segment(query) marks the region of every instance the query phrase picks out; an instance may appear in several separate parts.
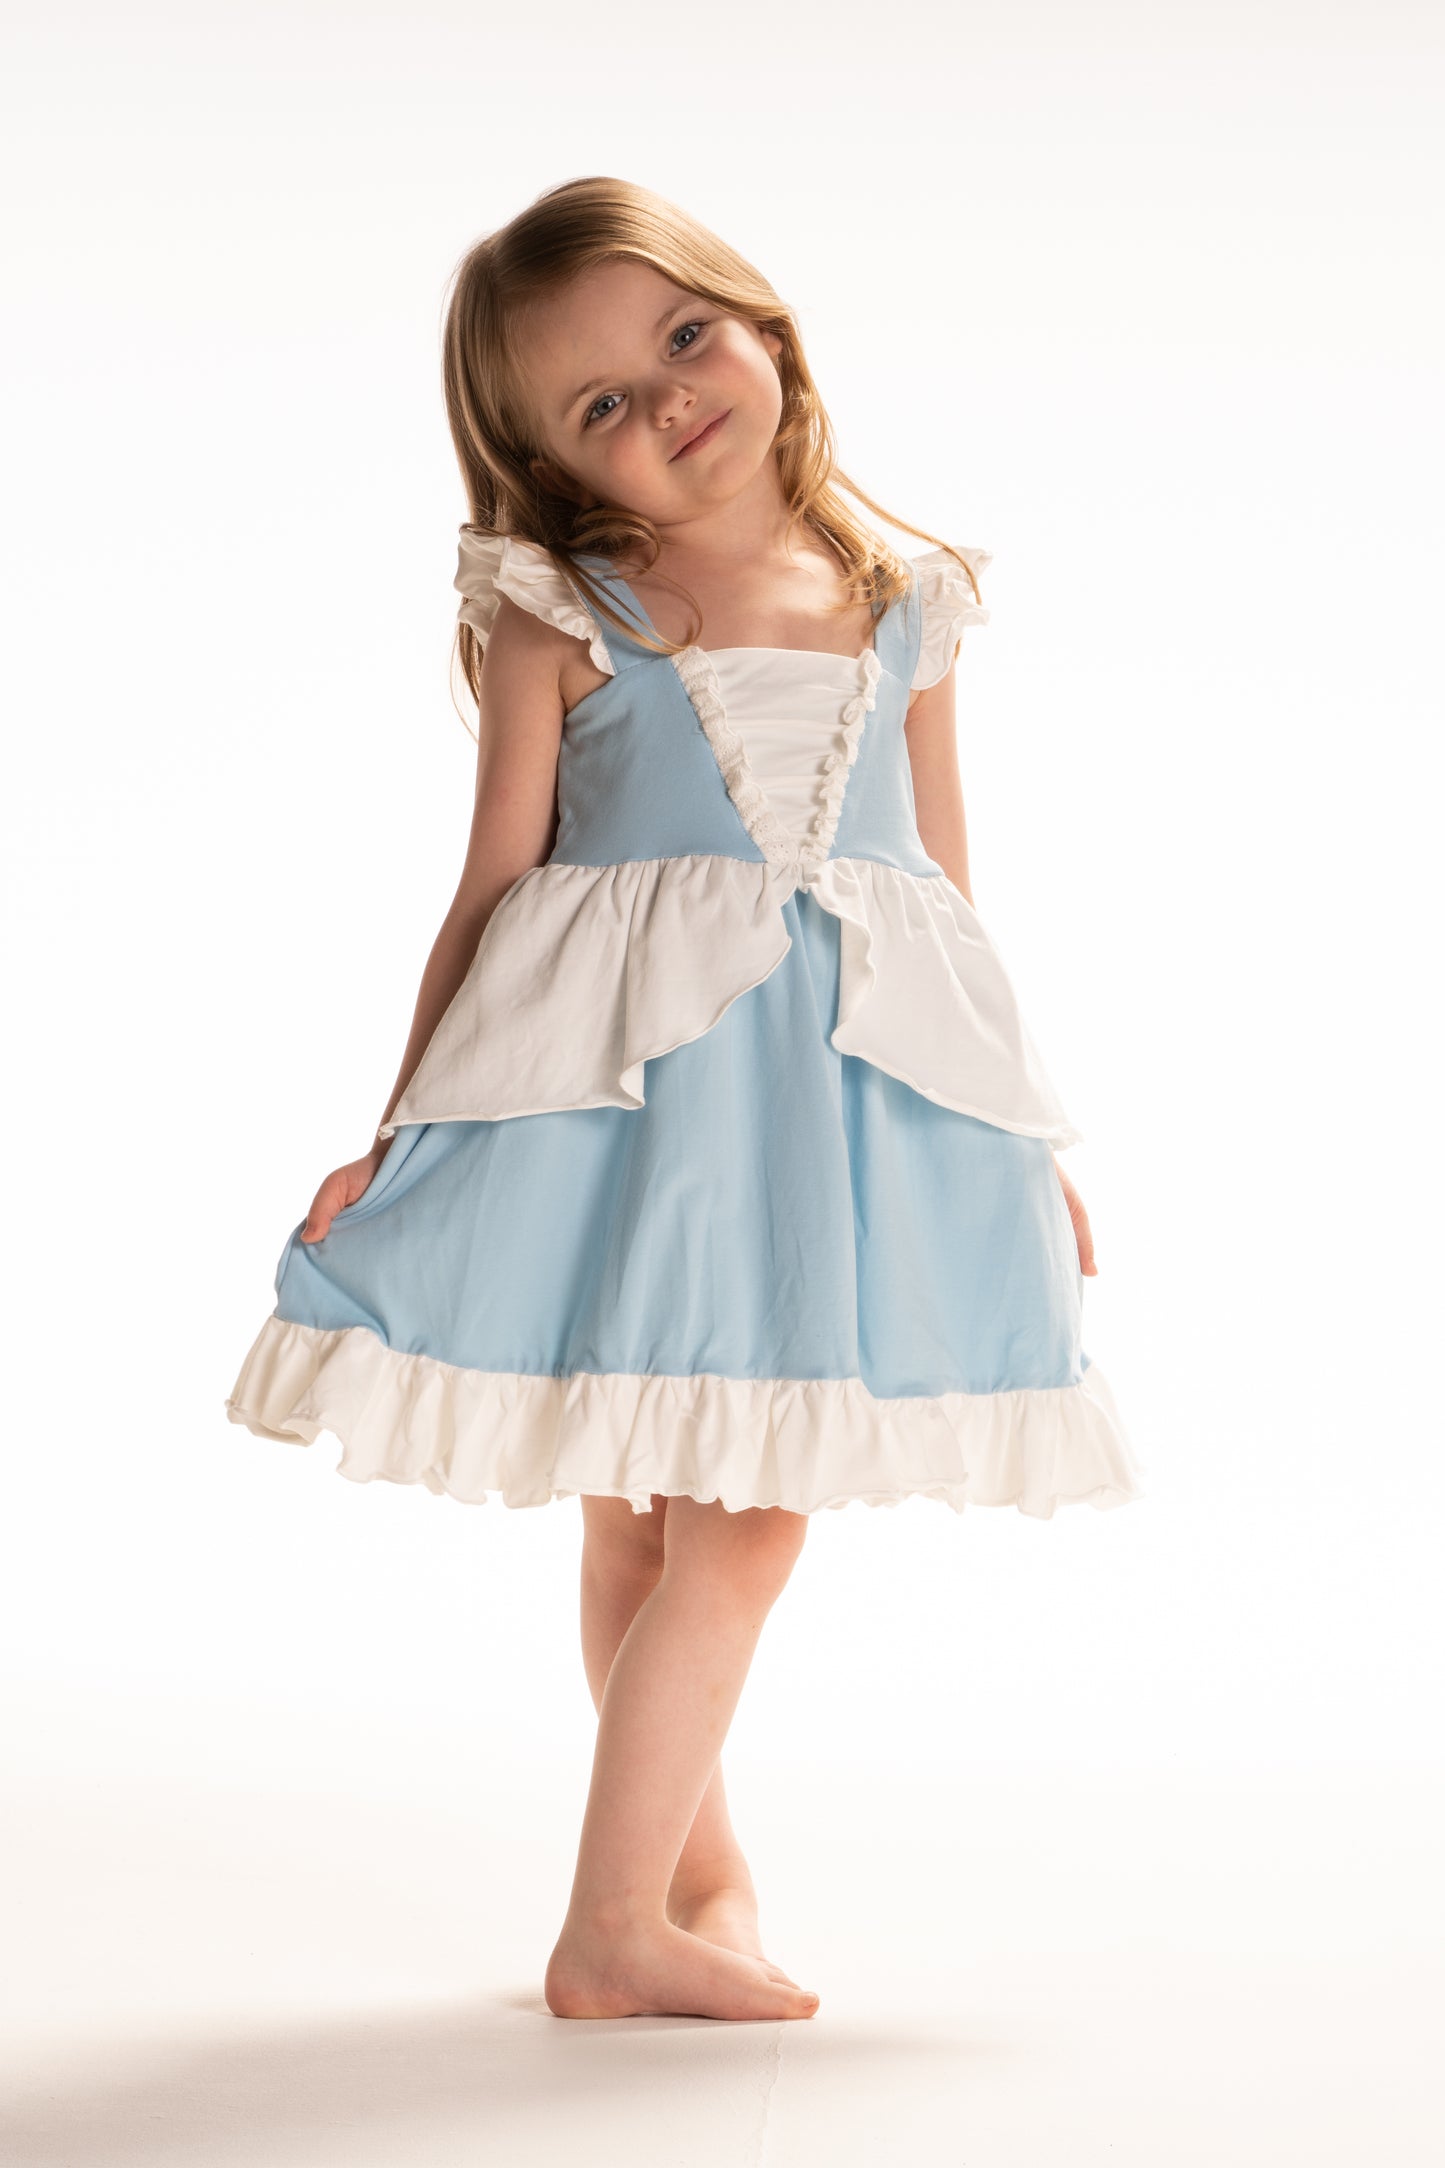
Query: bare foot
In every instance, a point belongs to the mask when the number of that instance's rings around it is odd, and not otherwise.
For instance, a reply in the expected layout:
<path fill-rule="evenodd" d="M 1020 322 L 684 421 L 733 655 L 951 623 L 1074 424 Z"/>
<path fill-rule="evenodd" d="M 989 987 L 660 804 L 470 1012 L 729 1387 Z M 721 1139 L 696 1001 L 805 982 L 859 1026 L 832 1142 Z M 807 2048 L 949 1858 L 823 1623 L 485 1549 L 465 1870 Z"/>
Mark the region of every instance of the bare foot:
<path fill-rule="evenodd" d="M 812 2017 L 818 2006 L 818 1997 L 801 1989 L 762 1957 L 719 1947 L 665 1920 L 654 1924 L 633 1922 L 610 1930 L 566 1923 L 549 1960 L 543 1987 L 548 2008 L 558 2017 L 609 2018 L 637 2015 L 685 2014 L 733 2020 L 776 2020 Z"/>
<path fill-rule="evenodd" d="M 759 1937 L 756 1896 L 751 1886 L 725 1882 L 710 1889 L 693 1892 L 681 1900 L 668 1900 L 668 1917 L 672 1924 L 697 1937 L 734 1952 L 767 1960 Z M 776 1976 L 796 1985 L 780 1967 L 771 1966 Z"/>

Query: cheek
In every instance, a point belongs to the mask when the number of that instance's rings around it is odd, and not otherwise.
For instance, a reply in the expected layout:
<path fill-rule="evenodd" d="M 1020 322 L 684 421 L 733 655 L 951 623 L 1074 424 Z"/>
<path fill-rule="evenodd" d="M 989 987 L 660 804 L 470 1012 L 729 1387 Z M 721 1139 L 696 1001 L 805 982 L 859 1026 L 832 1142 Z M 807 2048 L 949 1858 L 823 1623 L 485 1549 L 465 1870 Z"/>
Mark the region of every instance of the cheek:
<path fill-rule="evenodd" d="M 578 461 L 584 468 L 596 474 L 616 472 L 627 465 L 632 452 L 632 433 L 627 427 L 615 425 L 587 433 Z"/>
<path fill-rule="evenodd" d="M 644 441 L 641 432 L 633 428 L 625 427 L 613 434 L 603 453 L 608 470 L 614 475 L 643 471 L 655 453 L 655 449 Z"/>
<path fill-rule="evenodd" d="M 782 384 L 765 357 L 753 357 L 745 371 L 740 371 L 739 397 L 744 400 L 752 424 L 770 438 L 776 431 L 782 412 Z"/>
<path fill-rule="evenodd" d="M 647 443 L 635 432 L 622 431 L 605 447 L 595 469 L 594 482 L 600 493 L 644 509 L 656 500 L 659 487 L 656 447 Z M 669 470 L 665 467 L 661 471 L 665 477 Z"/>
<path fill-rule="evenodd" d="M 766 389 L 766 378 L 774 372 L 765 354 L 761 350 L 731 342 L 721 351 L 719 374 L 740 387 L 751 387 L 755 398 Z"/>

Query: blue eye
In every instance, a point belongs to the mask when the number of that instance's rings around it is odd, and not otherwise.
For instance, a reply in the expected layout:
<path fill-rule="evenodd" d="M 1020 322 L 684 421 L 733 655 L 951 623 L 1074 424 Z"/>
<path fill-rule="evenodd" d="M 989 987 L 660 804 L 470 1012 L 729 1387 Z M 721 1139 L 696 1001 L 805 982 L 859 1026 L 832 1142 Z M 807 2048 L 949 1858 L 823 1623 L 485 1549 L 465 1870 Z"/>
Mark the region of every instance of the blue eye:
<path fill-rule="evenodd" d="M 584 430 L 590 426 L 597 413 L 597 408 L 609 399 L 615 399 L 619 396 L 615 394 L 602 394 L 583 415 L 581 426 Z M 708 320 L 704 319 L 692 319 L 677 327 L 671 336 L 674 341 L 684 332 L 691 330 L 699 333 Z M 676 351 L 690 351 L 690 346 L 697 343 L 695 338 L 688 347 Z M 598 418 L 605 421 L 610 416 L 605 413 Z"/>

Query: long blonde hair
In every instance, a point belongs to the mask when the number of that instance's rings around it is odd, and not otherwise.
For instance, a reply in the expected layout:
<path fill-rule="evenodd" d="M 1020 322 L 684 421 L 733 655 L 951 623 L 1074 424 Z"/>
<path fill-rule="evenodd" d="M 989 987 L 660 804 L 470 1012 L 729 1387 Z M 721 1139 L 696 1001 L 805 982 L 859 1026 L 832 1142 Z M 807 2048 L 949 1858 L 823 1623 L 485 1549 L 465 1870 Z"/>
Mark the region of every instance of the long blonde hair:
<path fill-rule="evenodd" d="M 521 538 L 549 552 L 560 572 L 599 616 L 659 653 L 672 654 L 690 642 L 667 643 L 624 621 L 578 560 L 579 553 L 621 556 L 640 552 L 649 567 L 660 552 L 660 536 L 650 519 L 620 506 L 583 507 L 548 487 L 532 466 L 547 457 L 529 405 L 521 337 L 530 305 L 601 262 L 624 257 L 647 264 L 702 300 L 778 335 L 782 406 L 774 447 L 792 532 L 800 525 L 833 548 L 848 579 L 843 611 L 863 601 L 882 608 L 909 590 L 908 563 L 858 520 L 839 494 L 840 487 L 896 527 L 948 550 L 963 566 L 978 598 L 973 570 L 948 542 L 887 513 L 837 466 L 831 423 L 809 370 L 793 312 L 750 263 L 684 210 L 643 187 L 618 178 L 593 176 L 565 182 L 544 192 L 507 224 L 473 244 L 454 271 L 444 320 L 443 381 L 447 416 L 467 495 L 472 532 Z M 474 628 L 459 622 L 455 654 L 474 699 L 479 701 L 482 642 Z M 699 618 L 696 598 L 678 586 Z"/>

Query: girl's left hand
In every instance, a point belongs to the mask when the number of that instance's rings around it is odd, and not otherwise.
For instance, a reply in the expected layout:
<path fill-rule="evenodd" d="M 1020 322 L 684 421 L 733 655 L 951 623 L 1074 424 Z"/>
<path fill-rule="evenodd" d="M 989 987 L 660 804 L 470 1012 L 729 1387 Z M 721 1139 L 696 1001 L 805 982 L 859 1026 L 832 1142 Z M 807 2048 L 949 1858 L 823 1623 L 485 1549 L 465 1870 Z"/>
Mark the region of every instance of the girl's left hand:
<path fill-rule="evenodd" d="M 1097 1276 L 1090 1225 L 1081 1197 L 1055 1155 L 1055 1169 L 1064 1193 L 1075 1232 L 1081 1271 L 1086 1275 Z"/>

